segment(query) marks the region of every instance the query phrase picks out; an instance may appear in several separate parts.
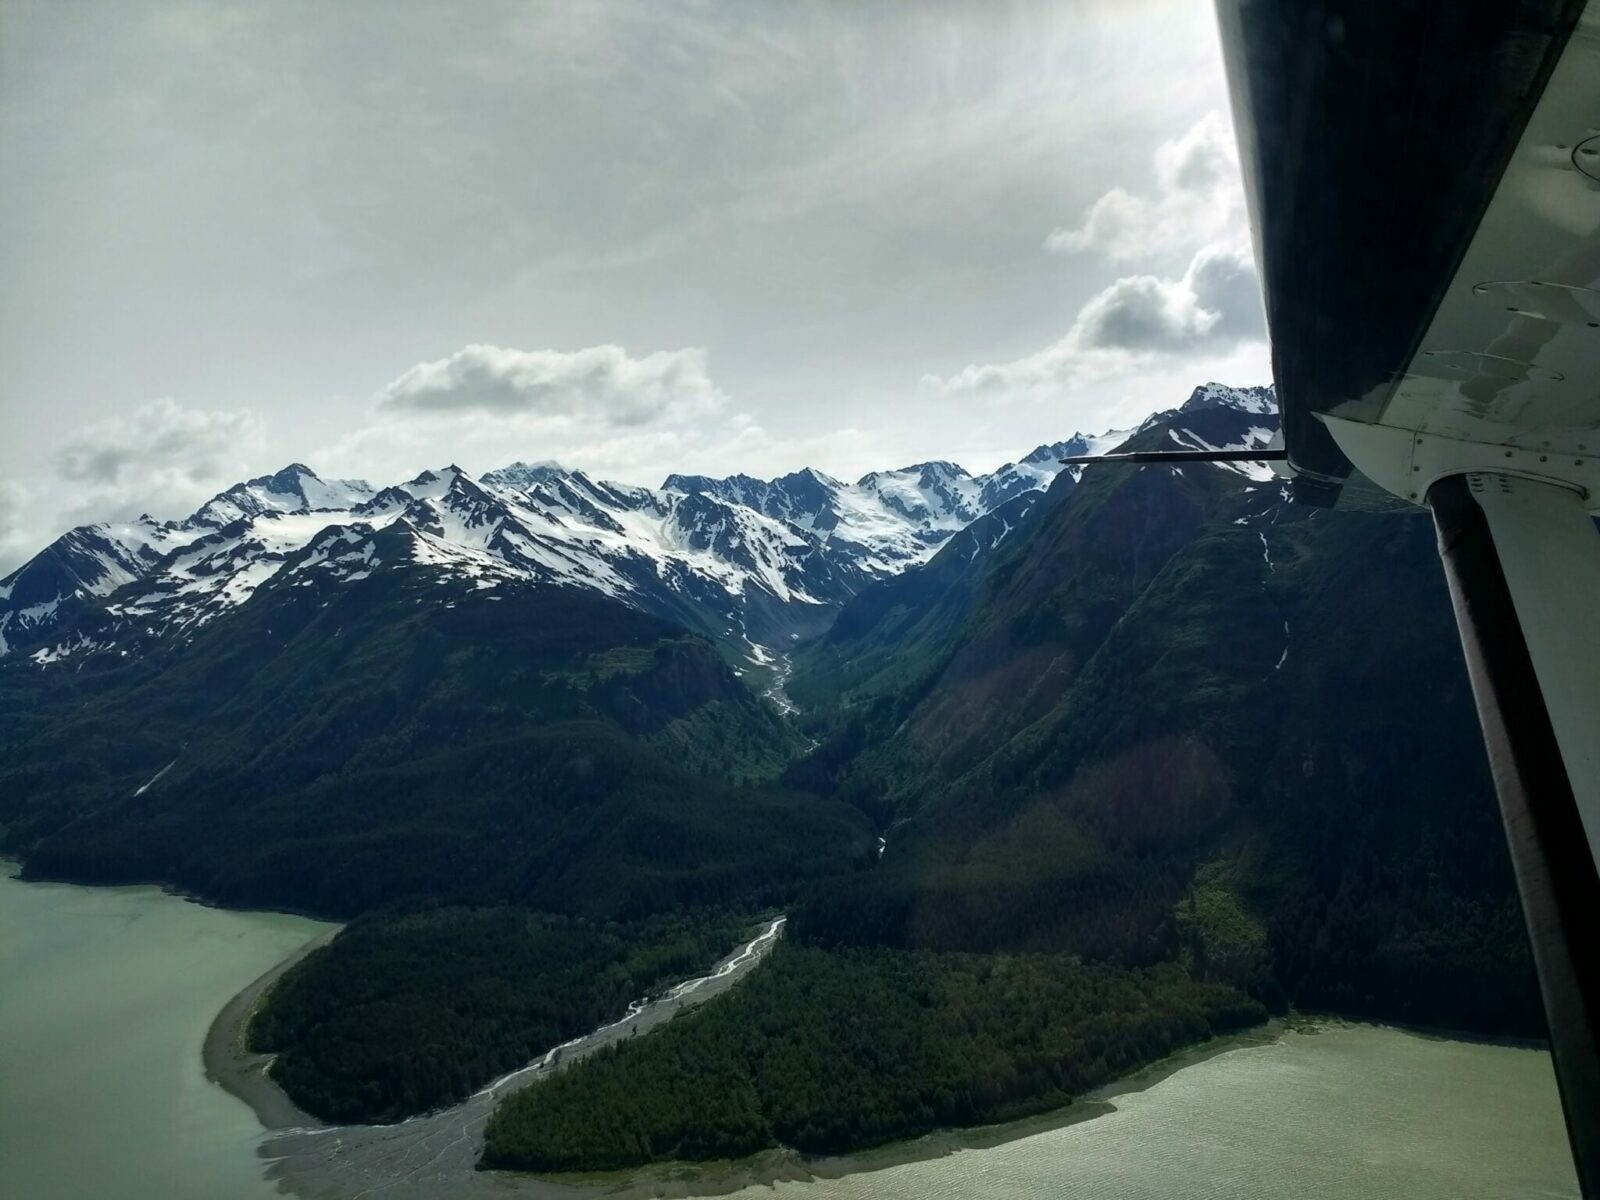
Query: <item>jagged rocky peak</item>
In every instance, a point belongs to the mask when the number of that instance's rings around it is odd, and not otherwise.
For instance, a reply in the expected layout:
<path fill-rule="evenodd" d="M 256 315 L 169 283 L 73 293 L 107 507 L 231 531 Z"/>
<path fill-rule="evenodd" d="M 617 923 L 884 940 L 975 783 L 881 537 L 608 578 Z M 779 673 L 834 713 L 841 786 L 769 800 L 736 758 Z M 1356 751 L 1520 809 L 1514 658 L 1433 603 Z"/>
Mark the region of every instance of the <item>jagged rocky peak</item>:
<path fill-rule="evenodd" d="M 395 511 L 411 503 L 413 498 L 411 494 L 402 487 L 392 485 L 384 488 L 366 501 L 355 506 L 352 511 L 363 516 L 370 516 Z"/>
<path fill-rule="evenodd" d="M 457 466 L 452 464 L 436 470 L 426 469 L 413 478 L 399 486 L 411 499 L 420 500 L 428 499 L 436 500 L 441 498 L 452 489 L 458 478 L 466 474 Z"/>
<path fill-rule="evenodd" d="M 648 496 L 648 490 L 608 481 L 596 480 L 579 469 L 570 473 L 568 477 L 574 487 L 578 489 L 592 502 L 607 508 L 630 510 L 638 506 L 642 499 Z"/>
<path fill-rule="evenodd" d="M 300 512 L 325 509 L 344 509 L 372 498 L 375 489 L 363 479 L 323 479 L 302 463 L 292 463 L 273 474 L 261 476 L 236 484 L 216 496 L 189 518 L 188 523 L 218 528 L 268 512 Z"/>
<path fill-rule="evenodd" d="M 790 508 L 797 513 L 813 514 L 829 507 L 836 498 L 842 486 L 840 482 L 811 467 L 806 467 L 772 480 L 773 489 L 780 492 L 790 501 Z"/>
<path fill-rule="evenodd" d="M 294 492 L 299 490 L 301 480 L 306 477 L 317 479 L 316 473 L 309 467 L 300 463 L 291 463 L 271 476 L 251 481 L 256 484 L 266 483 L 271 485 L 273 490 L 283 492 Z"/>
<path fill-rule="evenodd" d="M 974 521 L 1024 496 L 1075 485 L 1061 458 L 1114 449 L 1129 433 L 1114 432 L 1041 445 L 1019 461 L 976 477 L 952 461 L 932 460 L 863 475 L 849 484 L 810 467 L 773 478 L 671 474 L 659 490 L 602 480 L 551 461 L 518 461 L 477 478 L 452 463 L 376 491 L 363 480 L 323 479 L 302 462 L 231 486 L 185 521 L 160 523 L 149 517 L 72 529 L 0 583 L 0 656 L 17 652 L 54 663 L 77 654 L 79 617 L 98 621 L 92 653 L 138 652 L 158 637 L 179 636 L 249 598 L 293 562 L 342 578 L 364 578 L 380 559 L 390 571 L 418 569 L 471 578 L 486 584 L 511 579 L 592 589 L 729 641 L 743 653 L 751 644 L 786 647 L 795 628 L 816 632 L 859 589 L 927 560 Z M 1182 407 L 1159 415 L 1185 445 L 1261 445 L 1277 429 L 1270 389 L 1205 384 Z"/>
<path fill-rule="evenodd" d="M 1038 446 L 1020 461 L 1026 464 L 1044 464 L 1056 462 L 1065 455 L 1084 452 L 1078 447 L 1086 444 L 1085 434 L 1075 433 L 1072 437 L 1060 442 Z"/>
<path fill-rule="evenodd" d="M 857 481 L 856 486 L 862 488 L 875 488 L 894 482 L 915 480 L 916 486 L 925 489 L 949 492 L 972 479 L 971 474 L 957 463 L 939 460 L 912 464 L 895 470 L 869 472 Z"/>
<path fill-rule="evenodd" d="M 469 474 L 458 468 L 447 468 L 448 474 L 447 494 L 469 497 L 477 501 L 487 501 L 491 499 L 490 494 Z"/>
<path fill-rule="evenodd" d="M 1025 464 L 1036 465 L 1059 465 L 1061 459 L 1067 456 L 1094 453 L 1114 441 L 1124 440 L 1132 432 L 1127 430 L 1113 430 L 1103 434 L 1095 435 L 1077 432 L 1063 441 L 1038 446 L 1020 461 Z"/>
<path fill-rule="evenodd" d="M 491 487 L 526 490 L 538 484 L 548 482 L 569 473 L 559 462 L 550 459 L 533 463 L 519 461 L 485 473 L 480 478 L 480 482 Z"/>
<path fill-rule="evenodd" d="M 896 470 L 871 472 L 855 483 L 857 489 L 875 496 L 884 507 L 923 528 L 952 529 L 966 524 L 982 515 L 981 495 L 982 485 L 959 465 L 948 461 L 937 460 L 913 464 Z"/>
<path fill-rule="evenodd" d="M 1275 414 L 1279 411 L 1273 386 L 1233 387 L 1212 381 L 1198 386 L 1178 411 L 1188 413 L 1205 409 L 1222 407 L 1235 409 L 1246 413 L 1262 415 Z"/>
<path fill-rule="evenodd" d="M 453 463 L 437 470 L 425 469 L 411 480 L 407 482 L 405 486 L 425 487 L 430 485 L 441 484 L 448 486 L 457 477 L 463 473 L 461 469 Z"/>
<path fill-rule="evenodd" d="M 707 493 L 727 498 L 754 497 L 763 495 L 772 487 L 769 482 L 743 473 L 722 477 L 717 477 L 700 474 L 674 474 L 667 475 L 661 490 L 686 494 Z M 749 503 L 749 499 L 739 499 L 744 503 Z"/>

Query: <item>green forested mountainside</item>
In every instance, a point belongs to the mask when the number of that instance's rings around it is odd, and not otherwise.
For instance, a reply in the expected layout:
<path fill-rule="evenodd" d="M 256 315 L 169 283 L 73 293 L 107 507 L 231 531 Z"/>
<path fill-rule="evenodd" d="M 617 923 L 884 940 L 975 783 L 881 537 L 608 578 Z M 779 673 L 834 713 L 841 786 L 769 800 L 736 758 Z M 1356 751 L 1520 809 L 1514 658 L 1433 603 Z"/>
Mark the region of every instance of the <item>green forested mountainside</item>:
<path fill-rule="evenodd" d="M 811 718 L 825 745 L 791 770 L 791 781 L 852 800 L 891 828 L 882 867 L 821 891 L 794 915 L 792 934 L 824 944 L 897 945 L 949 950 L 1062 949 L 1134 965 L 1177 958 L 1264 997 L 1384 1018 L 1534 1034 L 1542 1024 L 1508 863 L 1428 518 L 1419 512 L 1309 510 L 1286 505 L 1274 485 L 1254 486 L 1218 468 L 1098 468 L 1065 501 L 1047 497 L 1029 523 L 994 552 L 957 637 L 890 639 L 910 683 L 873 693 L 871 677 L 844 686 L 834 709 Z M 848 606 L 836 631 L 800 658 L 796 691 L 881 647 L 884 625 L 851 624 Z M 1235 953 L 1219 954 L 1209 915 L 1226 914 Z"/>
<path fill-rule="evenodd" d="M 786 689 L 803 711 L 849 704 L 856 693 L 872 697 L 917 682 L 919 664 L 954 641 L 979 598 L 992 548 L 1015 534 L 1045 500 L 1038 492 L 1027 492 L 1008 501 L 952 537 L 929 563 L 883 580 L 859 593 L 842 611 L 826 635 L 808 646 L 804 654 L 805 671 L 788 679 Z M 1071 490 L 1072 478 L 1064 476 L 1050 503 L 1060 503 Z M 908 645 L 917 648 L 913 655 L 901 652 Z"/>
<path fill-rule="evenodd" d="M 817 885 L 793 911 L 783 955 L 714 1008 L 506 1102 L 490 1131 L 488 1161 L 545 1170 L 621 1167 L 661 1158 L 741 1154 L 776 1143 L 824 1152 L 1061 1103 L 1093 1078 L 1101 1046 L 1016 1009 L 982 985 L 944 991 L 915 983 L 954 964 L 1069 963 L 1125 987 L 1155 977 L 1207 993 L 1221 1027 L 1288 1004 L 1461 1028 L 1536 1034 L 1542 1026 L 1520 916 L 1428 519 L 1352 489 L 1348 511 L 1291 508 L 1277 487 L 1212 468 L 1108 468 L 1050 495 L 1000 544 L 978 553 L 942 552 L 927 568 L 862 592 L 826 637 L 801 652 L 790 692 L 819 706 L 803 719 L 822 744 L 788 770 L 790 784 L 851 801 L 878 821 L 888 847 L 875 867 Z M 1101 995 L 1092 1005 L 1113 1040 L 1152 1005 Z M 974 1104 L 969 1073 L 941 1074 L 951 1061 L 979 1063 L 1004 1083 Z M 1130 1042 L 1132 1062 L 1207 1033 L 1203 1022 L 1169 1038 Z M 1037 977 L 1028 985 L 1070 1029 L 1075 1005 Z M 1015 1038 L 1001 1046 L 964 1040 L 992 1017 Z M 1140 436 L 1146 446 L 1166 439 L 1160 422 Z"/>
<path fill-rule="evenodd" d="M 788 910 L 788 945 L 726 999 L 518 1101 L 493 1128 L 496 1161 L 550 1169 L 732 1153 L 773 1143 L 842 1150 L 932 1127 L 1034 1111 L 1177 1045 L 1288 1004 L 1491 1032 L 1536 1033 L 1542 1026 L 1519 913 L 1428 520 L 1418 512 L 1296 509 L 1271 484 L 1200 466 L 1098 469 L 1060 484 L 1007 527 L 979 523 L 921 568 L 864 590 L 798 662 L 788 690 L 807 706 L 797 724 L 777 717 L 702 639 L 591 593 L 507 584 L 485 590 L 399 563 L 362 581 L 264 585 L 253 598 L 177 642 L 68 670 L 0 660 L 0 845 L 30 873 L 104 883 L 159 879 L 223 902 L 359 918 L 346 935 L 284 977 L 256 1033 L 303 1104 L 329 1115 L 400 1116 L 443 1102 L 633 997 L 667 942 L 680 948 L 660 977 L 723 949 L 691 910 Z M 1042 1016 L 1004 983 L 1009 972 L 1053 1000 Z M 1166 443 L 1173 415 L 1138 434 L 1135 445 Z"/>
<path fill-rule="evenodd" d="M 796 735 L 754 698 L 704 641 L 603 597 L 571 590 L 504 584 L 491 590 L 398 567 L 360 581 L 273 587 L 200 629 L 187 643 L 114 666 L 92 659 L 84 672 L 5 660 L 0 680 L 0 815 L 6 849 L 22 858 L 28 873 L 99 882 L 165 880 L 226 903 L 288 907 L 347 917 L 393 901 L 513 903 L 606 917 L 642 915 L 668 906 L 728 901 L 846 865 L 872 846 L 867 821 L 848 807 L 766 785 L 796 745 Z"/>
<path fill-rule="evenodd" d="M 500 909 L 443 909 L 363 918 L 310 956 L 275 989 L 250 1026 L 251 1049 L 276 1054 L 270 1074 L 302 1109 L 331 1122 L 383 1122 L 457 1102 L 492 1080 L 535 1059 L 550 1048 L 622 1015 L 628 1003 L 667 983 L 704 970 L 735 945 L 749 924 L 725 913 L 658 916 L 626 926 Z"/>
<path fill-rule="evenodd" d="M 1260 1005 L 1227 986 L 1199 983 L 1174 964 L 1131 972 L 1057 955 L 964 955 L 879 949 L 830 951 L 781 944 L 762 968 L 720 1001 L 680 1017 L 648 1037 L 625 1041 L 503 1101 L 486 1131 L 486 1164 L 540 1171 L 616 1169 L 662 1160 L 737 1157 L 779 1144 L 810 1153 L 840 1153 L 951 1126 L 1007 1119 L 1066 1104 L 1071 1097 L 1178 1048 L 1264 1019 Z"/>

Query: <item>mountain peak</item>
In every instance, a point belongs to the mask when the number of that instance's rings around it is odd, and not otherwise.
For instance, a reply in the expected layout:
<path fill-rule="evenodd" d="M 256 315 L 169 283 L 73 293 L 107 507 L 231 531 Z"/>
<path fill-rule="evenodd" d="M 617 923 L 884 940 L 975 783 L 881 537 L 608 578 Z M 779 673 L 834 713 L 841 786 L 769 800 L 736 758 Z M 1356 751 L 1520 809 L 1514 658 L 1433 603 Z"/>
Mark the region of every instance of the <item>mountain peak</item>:
<path fill-rule="evenodd" d="M 857 486 L 868 486 L 877 481 L 892 477 L 905 477 L 916 476 L 926 481 L 971 478 L 970 473 L 959 464 L 946 460 L 929 460 L 910 464 L 901 468 L 869 472 L 857 481 Z"/>
<path fill-rule="evenodd" d="M 460 468 L 452 464 L 441 468 L 436 471 L 432 469 L 425 469 L 412 479 L 402 486 L 411 487 L 418 487 L 434 484 L 443 483 L 447 484 L 462 473 Z"/>
<path fill-rule="evenodd" d="M 1275 393 L 1272 386 L 1234 387 L 1212 381 L 1196 387 L 1178 411 L 1186 413 L 1212 408 L 1230 408 L 1253 414 L 1274 414 L 1278 411 Z"/>
<path fill-rule="evenodd" d="M 453 462 L 377 492 L 364 481 L 323 478 L 302 462 L 232 485 L 183 522 L 121 521 L 73 530 L 0 585 L 0 657 L 20 643 L 39 646 L 74 613 L 104 602 L 106 616 L 142 630 L 192 628 L 248 598 L 312 537 L 341 526 L 426 530 L 428 543 L 403 554 L 432 569 L 477 578 L 484 574 L 590 588 L 722 638 L 776 639 L 818 630 L 841 599 L 929 558 L 959 530 L 1024 494 L 1076 484 L 1061 458 L 1112 449 L 1129 435 L 1123 430 L 1039 446 L 1022 460 L 976 476 L 951 460 L 929 459 L 844 482 L 810 466 L 776 478 L 671 474 L 659 490 L 600 480 L 551 460 L 515 462 L 476 477 Z M 1194 390 L 1184 408 L 1182 433 L 1195 445 L 1258 445 L 1271 425 L 1271 390 L 1208 383 Z"/>
<path fill-rule="evenodd" d="M 220 494 L 221 496 L 236 497 L 266 490 L 279 495 L 299 496 L 301 492 L 301 481 L 308 478 L 314 480 L 320 479 L 310 468 L 301 463 L 293 462 L 271 474 L 255 477 L 233 485 Z"/>
<path fill-rule="evenodd" d="M 483 473 L 479 482 L 492 487 L 506 487 L 523 490 L 568 475 L 568 471 L 558 461 L 546 460 L 530 463 L 519 460 L 503 467 Z"/>
<path fill-rule="evenodd" d="M 730 488 L 756 489 L 768 487 L 768 482 L 743 473 L 720 477 L 696 474 L 673 473 L 667 476 L 660 487 L 663 491 L 687 493 L 706 492 L 717 492 Z"/>
<path fill-rule="evenodd" d="M 838 488 L 841 482 L 813 467 L 807 466 L 781 477 L 773 482 L 796 481 L 805 481 L 831 488 Z"/>

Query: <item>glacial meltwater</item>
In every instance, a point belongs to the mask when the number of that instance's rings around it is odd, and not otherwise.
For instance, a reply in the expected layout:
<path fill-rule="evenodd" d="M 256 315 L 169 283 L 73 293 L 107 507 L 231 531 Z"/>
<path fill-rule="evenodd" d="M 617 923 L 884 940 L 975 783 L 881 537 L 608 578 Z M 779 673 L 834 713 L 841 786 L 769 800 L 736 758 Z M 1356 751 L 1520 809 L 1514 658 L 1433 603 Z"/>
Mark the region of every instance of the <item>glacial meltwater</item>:
<path fill-rule="evenodd" d="M 1446 1040 L 1375 1027 L 1336 1025 L 1227 1051 L 1113 1098 L 1115 1112 L 996 1145 L 837 1178 L 749 1189 L 748 1200 L 1005 1200 L 1046 1197 L 1062 1200 L 1268 1200 L 1576 1198 L 1577 1194 L 1548 1055 L 1538 1050 Z M 20 882 L 0 868 L 0 1197 L 38 1200 L 265 1200 L 277 1193 L 258 1154 L 263 1132 L 248 1107 L 205 1079 L 200 1049 L 211 1021 L 232 996 L 327 927 L 298 917 L 208 909 L 147 887 L 99 889 Z"/>
<path fill-rule="evenodd" d="M 1165 1076 L 1145 1090 L 1112 1095 L 1115 1112 L 1009 1142 L 813 1184 L 786 1184 L 739 1193 L 742 1200 L 1024 1200 L 1542 1200 L 1579 1200 L 1549 1054 L 1542 1050 L 1434 1038 L 1382 1027 L 1332 1023 L 1310 1032 L 1288 1032 L 1266 1044 L 1240 1046 Z"/>
<path fill-rule="evenodd" d="M 249 1107 L 205 1078 L 201 1049 L 210 1024 L 230 998 L 329 926 L 292 915 L 211 909 L 149 887 L 92 888 L 19 882 L 12 864 L 0 864 L 0 1196 L 10 1200 L 250 1200 L 276 1196 L 256 1152 L 263 1131 Z"/>

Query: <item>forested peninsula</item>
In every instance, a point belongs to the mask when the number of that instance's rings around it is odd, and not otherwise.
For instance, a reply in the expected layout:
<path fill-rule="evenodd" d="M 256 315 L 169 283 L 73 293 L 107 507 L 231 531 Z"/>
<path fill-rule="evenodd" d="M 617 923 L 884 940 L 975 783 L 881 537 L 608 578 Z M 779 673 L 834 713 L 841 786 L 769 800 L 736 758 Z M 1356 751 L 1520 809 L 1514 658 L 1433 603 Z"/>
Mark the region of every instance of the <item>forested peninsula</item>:
<path fill-rule="evenodd" d="M 1218 467 L 1060 473 L 1047 491 L 1000 501 L 921 564 L 855 588 L 825 632 L 789 639 L 781 665 L 591 589 L 436 570 L 411 526 L 371 530 L 372 563 L 347 577 L 285 570 L 181 639 L 154 638 L 59 671 L 13 655 L 0 659 L 0 846 L 33 878 L 169 883 L 220 904 L 297 909 L 349 922 L 345 932 L 282 976 L 252 1024 L 251 1046 L 274 1054 L 273 1076 L 306 1112 L 332 1122 L 388 1122 L 447 1106 L 731 952 L 763 913 L 789 915 L 783 944 L 726 996 L 512 1095 L 487 1129 L 484 1164 L 547 1172 L 628 1169 L 663 1160 L 732 1157 L 779 1145 L 819 1155 L 1051 1109 L 1142 1064 L 1294 1006 L 1481 1033 L 1540 1036 L 1542 1020 L 1511 874 L 1428 518 L 1353 484 L 1340 511 L 1297 509 L 1272 485 Z M 1157 449 L 1175 436 L 1228 445 L 1276 420 L 1256 395 L 1243 410 L 1197 392 L 1198 406 L 1156 414 L 1127 443 Z M 103 603 L 84 601 L 62 636 L 84 645 L 143 634 Z"/>
<path fill-rule="evenodd" d="M 660 1161 L 736 1158 L 779 1145 L 810 1154 L 839 1154 L 948 1127 L 1004 1121 L 1068 1104 L 1073 1097 L 1184 1046 L 1261 1021 L 1268 1015 L 1259 1003 L 1226 986 L 1201 983 L 1173 964 L 1128 972 L 1062 955 L 964 955 L 881 949 L 837 951 L 782 944 L 763 967 L 721 1001 L 680 1017 L 648 1037 L 625 1041 L 538 1085 L 514 1094 L 498 1109 L 486 1133 L 485 1165 L 545 1172 L 612 1170 Z"/>

